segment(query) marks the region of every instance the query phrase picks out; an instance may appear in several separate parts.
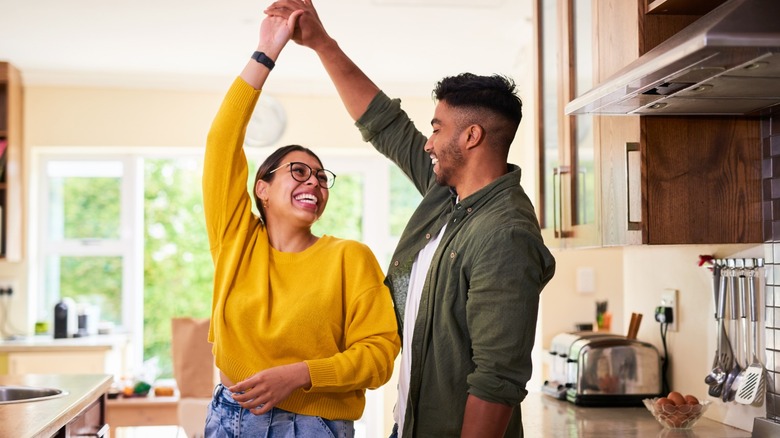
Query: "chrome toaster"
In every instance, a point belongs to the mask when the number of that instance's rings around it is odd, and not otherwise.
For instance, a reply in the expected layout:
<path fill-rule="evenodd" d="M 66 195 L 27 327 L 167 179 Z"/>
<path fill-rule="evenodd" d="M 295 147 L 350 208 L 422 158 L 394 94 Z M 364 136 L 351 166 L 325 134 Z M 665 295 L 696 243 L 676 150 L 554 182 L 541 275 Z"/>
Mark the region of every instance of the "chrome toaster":
<path fill-rule="evenodd" d="M 654 345 L 619 335 L 594 332 L 576 332 L 557 335 L 553 340 L 551 351 L 553 366 L 552 379 L 546 382 L 543 391 L 549 395 L 583 406 L 642 406 L 642 400 L 659 396 L 662 392 L 662 359 Z"/>

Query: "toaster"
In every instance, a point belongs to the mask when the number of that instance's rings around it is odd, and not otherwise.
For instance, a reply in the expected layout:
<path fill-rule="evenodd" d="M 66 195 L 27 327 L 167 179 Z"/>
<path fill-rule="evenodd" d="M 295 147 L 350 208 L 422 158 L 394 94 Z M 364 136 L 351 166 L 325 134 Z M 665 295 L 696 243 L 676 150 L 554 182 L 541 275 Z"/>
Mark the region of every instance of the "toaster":
<path fill-rule="evenodd" d="M 543 393 L 583 406 L 642 406 L 642 399 L 660 396 L 662 389 L 662 359 L 654 345 L 619 335 L 600 332 L 575 332 L 561 334 L 554 337 L 550 352 L 552 361 L 551 379 L 546 382 L 542 389 Z"/>
<path fill-rule="evenodd" d="M 566 390 L 573 385 L 574 381 L 570 376 L 569 369 L 569 354 L 572 346 L 576 341 L 584 339 L 591 339 L 615 335 L 602 332 L 582 331 L 561 333 L 553 337 L 549 352 L 550 358 L 550 379 L 544 382 L 542 389 L 544 393 L 558 399 L 566 400 Z"/>

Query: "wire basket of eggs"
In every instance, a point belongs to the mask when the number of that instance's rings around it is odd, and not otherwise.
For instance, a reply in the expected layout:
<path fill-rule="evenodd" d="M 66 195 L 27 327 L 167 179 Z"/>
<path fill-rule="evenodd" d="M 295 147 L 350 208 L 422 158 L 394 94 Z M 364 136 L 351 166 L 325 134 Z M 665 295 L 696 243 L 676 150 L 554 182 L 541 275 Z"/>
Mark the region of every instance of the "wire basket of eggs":
<path fill-rule="evenodd" d="M 668 429 L 688 429 L 692 428 L 708 408 L 710 401 L 706 400 L 701 402 L 695 397 L 691 395 L 684 395 L 676 391 L 672 391 L 665 397 L 661 397 L 643 400 L 644 404 L 662 426 Z"/>

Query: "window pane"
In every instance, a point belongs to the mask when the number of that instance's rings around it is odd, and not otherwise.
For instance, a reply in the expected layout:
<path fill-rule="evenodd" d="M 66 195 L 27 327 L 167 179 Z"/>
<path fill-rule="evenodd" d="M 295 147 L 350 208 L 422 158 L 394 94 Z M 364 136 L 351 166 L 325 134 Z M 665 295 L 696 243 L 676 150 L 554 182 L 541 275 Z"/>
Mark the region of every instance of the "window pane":
<path fill-rule="evenodd" d="M 100 320 L 121 324 L 122 257 L 60 256 L 52 256 L 47 259 L 46 286 L 47 294 L 46 309 L 53 311 L 55 303 L 59 301 L 60 297 L 73 299 L 77 304 L 82 303 L 92 305 L 98 308 L 100 312 Z"/>
<path fill-rule="evenodd" d="M 396 165 L 391 165 L 390 170 L 390 195 L 389 199 L 390 205 L 390 235 L 399 238 L 413 212 L 420 202 L 422 197 L 413 184 L 403 172 Z"/>
<path fill-rule="evenodd" d="M 363 241 L 363 187 L 364 182 L 362 174 L 355 174 L 339 173 L 335 184 L 330 190 L 329 200 L 324 213 L 312 228 L 313 234 L 318 235 L 326 234 L 341 238 Z"/>
<path fill-rule="evenodd" d="M 201 185 L 202 167 L 200 159 L 145 159 L 145 202 L 144 211 L 145 231 L 144 254 L 144 361 L 157 357 L 162 377 L 172 377 L 171 344 L 171 318 L 177 316 L 204 318 L 210 316 L 213 278 L 213 265 L 209 249 L 203 209 Z"/>
<path fill-rule="evenodd" d="M 74 239 L 120 239 L 120 224 L 122 163 L 116 162 L 93 161 L 95 162 L 51 162 L 47 168 L 49 179 L 49 205 L 51 218 L 48 229 L 51 240 Z"/>

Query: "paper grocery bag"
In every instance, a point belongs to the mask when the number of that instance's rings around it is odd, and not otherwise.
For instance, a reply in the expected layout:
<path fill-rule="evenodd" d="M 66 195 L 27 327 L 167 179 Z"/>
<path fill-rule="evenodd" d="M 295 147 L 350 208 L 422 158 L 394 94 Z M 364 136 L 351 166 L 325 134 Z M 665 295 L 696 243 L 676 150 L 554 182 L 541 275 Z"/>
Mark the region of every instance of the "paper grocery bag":
<path fill-rule="evenodd" d="M 181 398 L 191 397 L 196 398 L 210 398 L 218 379 L 218 372 L 214 362 L 214 358 L 211 349 L 211 345 L 208 341 L 209 318 L 198 318 L 178 317 L 172 319 L 172 332 L 173 372 Z"/>

